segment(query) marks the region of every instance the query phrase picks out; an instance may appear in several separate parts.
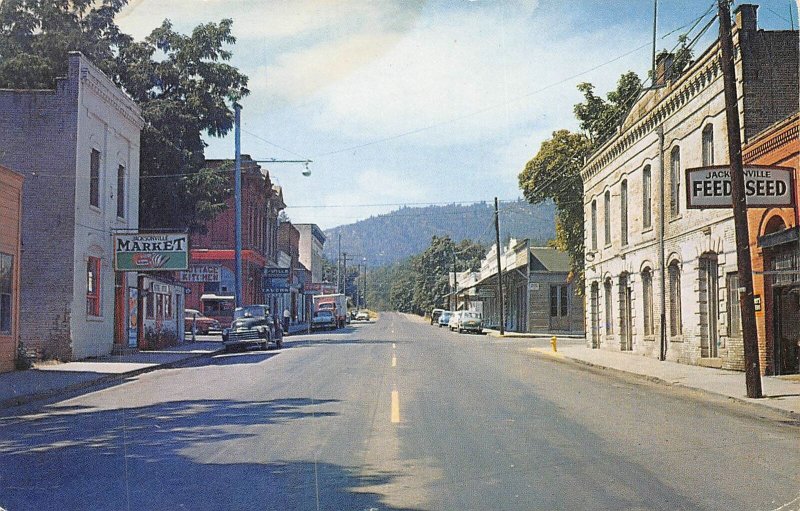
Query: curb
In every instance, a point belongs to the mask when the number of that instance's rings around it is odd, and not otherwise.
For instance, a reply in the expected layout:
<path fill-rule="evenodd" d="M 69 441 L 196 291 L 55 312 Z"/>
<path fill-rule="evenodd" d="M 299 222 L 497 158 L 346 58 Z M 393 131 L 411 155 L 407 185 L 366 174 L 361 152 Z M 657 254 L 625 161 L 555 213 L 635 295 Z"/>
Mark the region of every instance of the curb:
<path fill-rule="evenodd" d="M 114 381 L 136 376 L 162 369 L 166 369 L 179 367 L 189 362 L 202 358 L 209 358 L 214 355 L 224 352 L 224 347 L 207 353 L 196 354 L 174 361 L 137 369 L 122 373 L 109 374 L 90 380 L 58 388 L 51 389 L 33 394 L 28 394 L 5 399 L 0 402 L 0 409 L 6 409 L 39 401 L 80 390 L 103 385 Z"/>
<path fill-rule="evenodd" d="M 640 379 L 664 386 L 671 386 L 698 392 L 731 400 L 741 404 L 753 406 L 761 410 L 767 410 L 784 416 L 795 421 L 800 421 L 800 413 L 770 406 L 758 400 L 753 400 L 749 398 L 732 396 L 697 387 L 689 386 L 676 382 L 669 381 L 659 377 L 655 376 L 632 372 L 621 369 L 610 367 L 597 363 L 575 358 L 569 357 L 559 353 L 553 353 L 546 349 L 534 348 L 528 348 L 529 352 L 541 355 L 563 363 L 572 363 Z"/>

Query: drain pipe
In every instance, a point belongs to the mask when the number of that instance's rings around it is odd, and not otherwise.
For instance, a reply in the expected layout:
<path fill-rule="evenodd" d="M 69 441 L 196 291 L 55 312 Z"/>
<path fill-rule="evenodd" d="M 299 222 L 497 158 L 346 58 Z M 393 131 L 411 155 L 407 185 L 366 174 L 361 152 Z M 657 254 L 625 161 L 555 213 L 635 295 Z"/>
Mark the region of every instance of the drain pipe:
<path fill-rule="evenodd" d="M 659 259 L 661 288 L 660 297 L 660 304 L 661 308 L 660 319 L 660 347 L 659 360 L 666 361 L 667 347 L 666 308 L 666 273 L 667 269 L 665 265 L 665 215 L 666 211 L 665 200 L 665 179 L 664 156 L 664 133 L 663 126 L 657 127 L 659 159 L 659 203 L 660 207 L 659 222 Z"/>

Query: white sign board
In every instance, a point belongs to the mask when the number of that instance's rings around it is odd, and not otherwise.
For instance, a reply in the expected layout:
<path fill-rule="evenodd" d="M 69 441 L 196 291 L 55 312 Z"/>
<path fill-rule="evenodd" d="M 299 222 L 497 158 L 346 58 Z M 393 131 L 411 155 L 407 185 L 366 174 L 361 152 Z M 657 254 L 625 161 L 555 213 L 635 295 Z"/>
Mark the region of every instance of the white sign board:
<path fill-rule="evenodd" d="M 793 203 L 793 168 L 783 167 L 748 165 L 744 165 L 744 182 L 747 207 L 791 207 Z M 686 183 L 687 207 L 696 209 L 717 208 L 732 208 L 730 170 L 729 166 L 711 166 L 686 169 Z"/>
<path fill-rule="evenodd" d="M 206 282 L 221 282 L 221 265 L 205 264 L 191 264 L 187 271 L 178 272 L 178 280 L 181 282 L 191 283 Z"/>

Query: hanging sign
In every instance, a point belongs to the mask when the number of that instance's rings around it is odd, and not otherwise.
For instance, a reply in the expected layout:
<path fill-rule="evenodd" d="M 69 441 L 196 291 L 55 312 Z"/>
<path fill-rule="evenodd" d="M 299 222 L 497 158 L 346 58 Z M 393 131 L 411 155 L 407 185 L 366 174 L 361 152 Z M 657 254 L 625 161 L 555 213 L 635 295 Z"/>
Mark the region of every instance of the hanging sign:
<path fill-rule="evenodd" d="M 744 185 L 747 207 L 791 207 L 793 203 L 793 169 L 786 167 L 751 165 L 744 165 Z M 687 207 L 696 209 L 717 208 L 732 208 L 730 166 L 709 166 L 696 168 L 686 169 L 686 183 Z"/>
<path fill-rule="evenodd" d="M 116 271 L 163 271 L 186 270 L 188 266 L 188 233 L 165 233 L 163 234 L 120 234 L 114 235 L 114 267 Z"/>

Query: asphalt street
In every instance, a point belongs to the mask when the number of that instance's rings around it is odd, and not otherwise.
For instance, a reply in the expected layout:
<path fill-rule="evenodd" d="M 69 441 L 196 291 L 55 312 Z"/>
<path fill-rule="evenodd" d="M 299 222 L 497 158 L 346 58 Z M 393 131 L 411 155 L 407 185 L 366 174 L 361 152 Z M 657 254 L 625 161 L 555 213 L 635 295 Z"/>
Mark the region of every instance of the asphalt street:
<path fill-rule="evenodd" d="M 343 330 L 288 337 L 283 349 L 226 354 L 196 361 L 191 366 L 157 371 L 65 399 L 5 410 L 0 417 L 0 508 L 10 510 L 254 510 L 747 510 L 784 511 L 800 509 L 800 428 L 784 417 L 724 399 L 597 370 L 531 354 L 528 340 L 453 333 L 389 312 L 376 322 L 352 325 Z"/>

